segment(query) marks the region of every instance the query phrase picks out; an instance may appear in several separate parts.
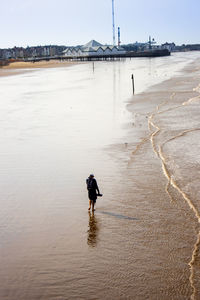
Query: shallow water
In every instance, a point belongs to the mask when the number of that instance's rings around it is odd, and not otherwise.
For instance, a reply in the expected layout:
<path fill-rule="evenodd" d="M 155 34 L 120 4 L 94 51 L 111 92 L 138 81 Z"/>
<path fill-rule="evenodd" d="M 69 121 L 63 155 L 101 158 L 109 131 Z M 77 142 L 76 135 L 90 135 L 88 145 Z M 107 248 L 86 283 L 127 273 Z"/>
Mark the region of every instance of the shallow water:
<path fill-rule="evenodd" d="M 100 62 L 81 64 L 66 68 L 46 69 L 0 79 L 0 132 L 1 138 L 0 161 L 1 208 L 0 217 L 0 255 L 1 265 L 0 278 L 1 282 L 0 295 L 4 300 L 47 299 L 187 299 L 192 295 L 194 300 L 198 292 L 193 274 L 199 272 L 188 266 L 198 232 L 193 210 L 188 210 L 188 201 L 182 201 L 180 191 L 172 189 L 163 171 L 165 164 L 173 177 L 182 182 L 181 191 L 194 194 L 194 182 L 186 186 L 184 175 L 188 170 L 188 155 L 193 163 L 193 151 L 196 147 L 198 130 L 180 137 L 186 140 L 181 143 L 170 139 L 184 131 L 198 127 L 198 104 L 191 110 L 191 105 L 181 105 L 195 94 L 192 90 L 194 83 L 199 78 L 187 78 L 191 72 L 178 73 L 184 66 L 200 56 L 199 52 L 175 54 L 170 57 L 151 59 L 137 59 L 109 62 Z M 96 212 L 92 215 L 87 213 L 87 194 L 85 184 L 85 179 L 91 171 L 95 173 L 104 198 L 98 199 Z M 175 85 L 158 85 L 144 94 L 139 94 L 154 85 L 177 75 Z M 132 96 L 131 76 L 134 72 L 136 94 L 128 111 L 126 105 Z M 185 151 L 187 144 L 195 143 L 194 149 Z M 189 113 L 192 117 L 185 124 Z M 187 88 L 182 95 L 182 86 Z M 190 174 L 194 166 L 190 164 Z M 183 84 L 184 80 L 191 83 Z M 200 164 L 197 158 L 196 165 Z"/>

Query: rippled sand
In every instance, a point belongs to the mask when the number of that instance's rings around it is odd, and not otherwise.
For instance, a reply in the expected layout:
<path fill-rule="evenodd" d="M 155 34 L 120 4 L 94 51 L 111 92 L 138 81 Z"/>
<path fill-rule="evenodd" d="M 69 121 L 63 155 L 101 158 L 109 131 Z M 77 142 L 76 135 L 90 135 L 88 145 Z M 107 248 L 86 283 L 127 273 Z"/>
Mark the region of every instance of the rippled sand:
<path fill-rule="evenodd" d="M 108 300 L 147 299 L 200 299 L 199 282 L 199 246 L 200 242 L 199 225 L 199 162 L 199 106 L 200 60 L 198 59 L 185 68 L 183 72 L 132 97 L 128 93 L 125 79 L 136 64 L 146 73 L 147 60 L 137 60 L 132 62 L 131 69 L 128 62 L 97 64 L 94 71 L 92 65 L 76 66 L 69 70 L 35 73 L 30 73 L 30 77 L 14 78 L 11 85 L 5 79 L 0 98 L 7 100 L 1 102 L 1 136 L 3 142 L 0 149 L 1 175 L 0 250 L 0 299 L 5 300 L 61 300 L 104 299 Z M 85 181 L 89 169 L 95 172 L 103 197 L 98 199 L 96 212 L 88 214 Z M 157 60 L 148 60 L 149 69 L 161 70 L 166 61 L 162 58 Z M 128 114 L 124 110 L 124 104 L 120 100 L 129 96 L 130 100 L 127 104 Z M 136 76 L 141 85 L 147 84 L 142 77 Z M 120 122 L 121 114 L 125 116 L 122 131 Z M 90 124 L 95 124 L 95 133 L 91 129 Z M 178 56 L 173 59 L 172 63 L 180 60 Z M 95 108 L 90 110 L 91 102 Z"/>

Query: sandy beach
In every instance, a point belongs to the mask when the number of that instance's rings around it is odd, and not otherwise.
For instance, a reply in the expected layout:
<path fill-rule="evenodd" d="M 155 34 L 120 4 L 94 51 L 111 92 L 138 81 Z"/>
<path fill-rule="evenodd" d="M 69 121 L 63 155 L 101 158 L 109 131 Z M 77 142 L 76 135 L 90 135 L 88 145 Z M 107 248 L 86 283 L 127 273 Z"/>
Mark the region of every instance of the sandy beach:
<path fill-rule="evenodd" d="M 25 72 L 30 71 L 30 69 L 34 69 L 47 68 L 54 68 L 71 66 L 72 65 L 77 64 L 77 62 L 67 61 L 53 60 L 47 61 L 43 60 L 45 61 L 33 62 L 25 62 L 21 61 L 17 62 L 12 62 L 8 65 L 6 66 L 0 67 L 0 76 L 5 76 L 21 74 Z"/>
<path fill-rule="evenodd" d="M 0 297 L 5 300 L 68 299 L 92 300 L 96 299 L 115 300 L 147 299 L 178 300 L 200 300 L 199 264 L 200 254 L 200 215 L 199 192 L 200 157 L 199 152 L 200 130 L 199 121 L 200 85 L 200 53 L 182 53 L 167 58 L 130 60 L 115 62 L 100 62 L 75 65 L 71 68 L 43 69 L 10 77 L 1 77 L 0 132 L 2 143 L 0 153 L 1 170 L 0 175 L 1 198 L 0 231 L 1 244 Z M 88 203 L 85 179 L 91 172 L 95 174 L 103 197 L 98 199 L 95 214 L 88 213 Z M 130 76 L 134 72 L 135 78 L 135 94 L 133 97 Z"/>

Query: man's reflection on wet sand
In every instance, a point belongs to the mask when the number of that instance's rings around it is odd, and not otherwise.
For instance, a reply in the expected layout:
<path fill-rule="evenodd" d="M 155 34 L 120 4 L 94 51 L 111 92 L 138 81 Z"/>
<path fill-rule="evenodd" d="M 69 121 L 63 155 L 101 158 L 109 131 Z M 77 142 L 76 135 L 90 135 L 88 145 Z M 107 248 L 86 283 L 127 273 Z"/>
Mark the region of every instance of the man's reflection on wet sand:
<path fill-rule="evenodd" d="M 95 215 L 94 212 L 88 212 L 89 218 L 89 223 L 88 227 L 89 227 L 88 231 L 87 244 L 92 247 L 95 247 L 97 243 L 98 228 L 97 220 Z"/>

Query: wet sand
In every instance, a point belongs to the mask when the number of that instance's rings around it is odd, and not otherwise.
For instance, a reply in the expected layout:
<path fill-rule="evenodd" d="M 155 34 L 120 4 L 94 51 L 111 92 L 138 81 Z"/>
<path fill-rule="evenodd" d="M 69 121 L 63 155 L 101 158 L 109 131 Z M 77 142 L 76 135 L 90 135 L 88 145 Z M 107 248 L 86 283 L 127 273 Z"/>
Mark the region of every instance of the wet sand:
<path fill-rule="evenodd" d="M 133 129 L 138 134 L 140 142 L 128 145 L 128 151 L 131 155 L 128 163 L 128 170 L 123 176 L 131 178 L 134 187 L 130 187 L 126 199 L 131 197 L 130 192 L 134 195 L 134 201 L 137 208 L 136 218 L 140 219 L 139 224 L 144 229 L 143 242 L 139 237 L 140 250 L 135 256 L 138 260 L 135 285 L 138 287 L 128 295 L 137 295 L 134 299 L 200 299 L 199 280 L 199 226 L 200 218 L 199 189 L 200 157 L 199 153 L 200 127 L 199 117 L 200 107 L 199 83 L 200 79 L 200 61 L 198 60 L 193 64 L 188 66 L 180 77 L 173 78 L 155 87 L 140 95 L 135 96 L 132 102 L 128 105 L 128 109 L 133 113 L 134 121 Z M 144 280 L 144 286 L 141 288 L 141 280 Z M 141 127 L 143 134 L 141 138 Z"/>
<path fill-rule="evenodd" d="M 34 77 L 23 77 L 23 85 L 18 90 L 19 81 L 15 78 L 12 91 L 8 81 L 4 81 L 5 90 L 3 96 L 17 90 L 17 96 L 9 98 L 1 108 L 7 117 L 1 116 L 2 142 L 0 154 L 1 164 L 0 181 L 2 193 L 1 204 L 1 246 L 0 295 L 4 300 L 95 299 L 137 299 L 171 299 L 199 299 L 199 182 L 199 89 L 194 90 L 200 83 L 200 60 L 198 59 L 170 79 L 156 85 L 133 97 L 127 102 L 128 116 L 123 110 L 123 106 L 120 101 L 127 89 L 124 80 L 126 64 L 97 64 L 96 69 L 92 71 L 92 65 L 76 66 L 61 73 L 34 73 Z M 94 214 L 87 214 L 87 194 L 84 180 L 89 169 L 95 172 L 103 197 L 97 201 L 97 208 Z M 113 69 L 113 91 L 110 87 L 110 71 Z M 121 115 L 125 115 L 123 125 L 122 131 L 119 126 Z M 60 85 L 51 90 L 56 77 Z M 103 89 L 98 81 L 104 76 Z M 159 60 L 148 60 L 152 65 Z M 76 101 L 79 95 L 76 91 L 80 91 L 80 101 Z M 160 66 L 167 61 L 160 59 Z M 147 60 L 141 60 L 145 67 Z M 93 133 L 90 124 L 96 129 Z M 96 115 L 91 107 L 95 107 Z M 92 113 L 88 114 L 89 107 Z"/>

